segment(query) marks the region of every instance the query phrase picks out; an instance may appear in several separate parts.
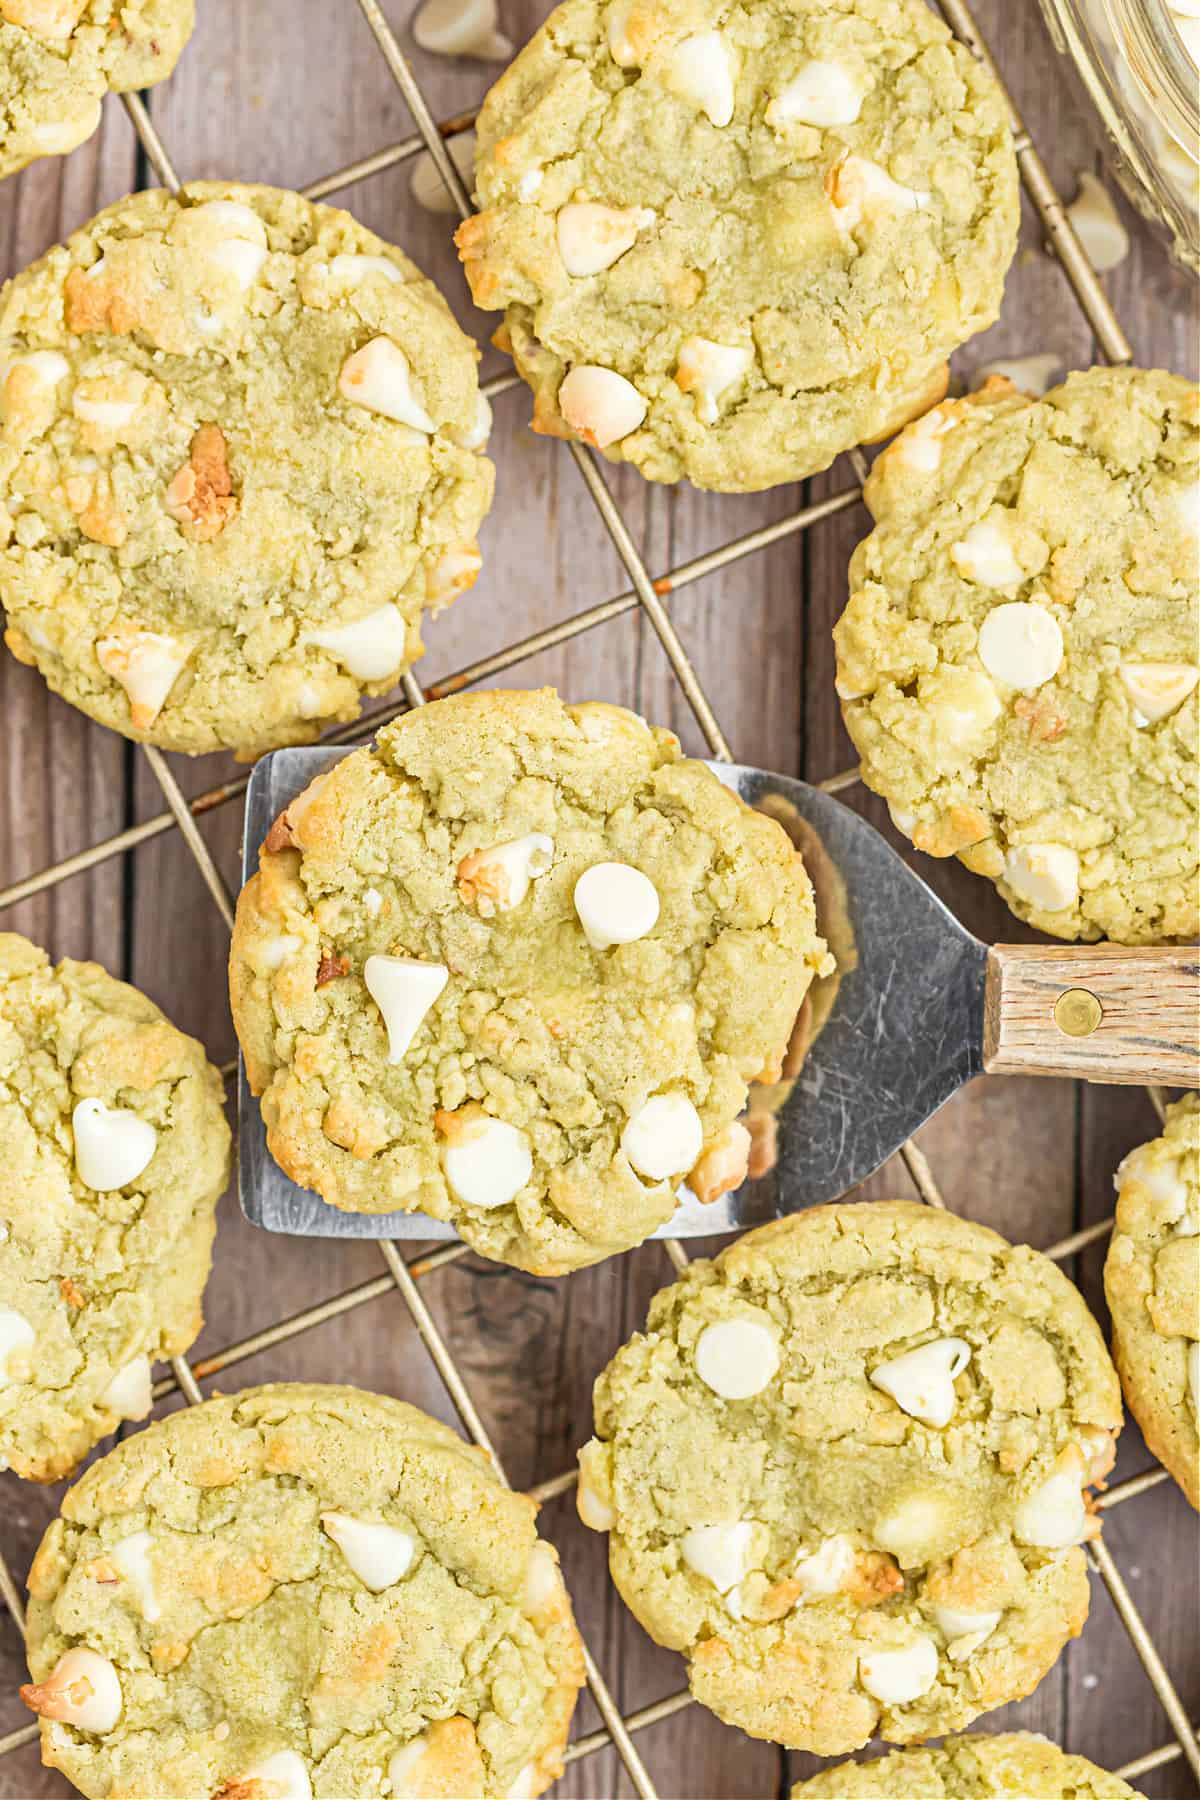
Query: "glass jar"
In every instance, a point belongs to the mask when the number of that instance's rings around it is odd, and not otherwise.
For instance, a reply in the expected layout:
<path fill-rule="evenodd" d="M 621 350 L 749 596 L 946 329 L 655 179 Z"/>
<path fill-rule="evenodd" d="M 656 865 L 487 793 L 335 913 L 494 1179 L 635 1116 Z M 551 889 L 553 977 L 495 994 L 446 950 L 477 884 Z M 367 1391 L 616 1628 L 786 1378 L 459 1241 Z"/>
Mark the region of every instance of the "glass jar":
<path fill-rule="evenodd" d="M 1110 159 L 1121 184 L 1139 211 L 1169 234 L 1174 255 L 1194 272 L 1200 273 L 1200 70 L 1192 56 L 1200 57 L 1200 0 L 1040 0 L 1058 51 L 1069 55 L 1106 131 Z"/>

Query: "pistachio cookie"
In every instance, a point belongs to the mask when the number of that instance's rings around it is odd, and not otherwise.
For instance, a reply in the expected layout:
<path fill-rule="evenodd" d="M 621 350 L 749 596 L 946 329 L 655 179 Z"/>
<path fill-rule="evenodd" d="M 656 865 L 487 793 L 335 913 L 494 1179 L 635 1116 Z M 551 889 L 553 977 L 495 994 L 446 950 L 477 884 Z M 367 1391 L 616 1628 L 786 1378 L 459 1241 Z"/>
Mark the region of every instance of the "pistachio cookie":
<path fill-rule="evenodd" d="M 0 0 L 0 176 L 11 174 L 41 156 L 68 153 L 90 136 L 100 123 L 103 94 L 146 88 L 169 77 L 193 29 L 194 0 Z"/>
<path fill-rule="evenodd" d="M 751 1136 L 737 1120 L 753 1077 L 776 1073 L 811 975 L 827 965 L 807 874 L 782 828 L 748 807 L 701 763 L 683 758 L 676 737 L 613 705 L 567 706 L 546 690 L 462 695 L 407 714 L 312 784 L 275 824 L 239 902 L 230 964 L 234 1019 L 273 1154 L 291 1177 L 348 1211 L 420 1210 L 451 1223 L 482 1254 L 545 1274 L 559 1274 L 639 1243 L 672 1216 L 685 1177 L 701 1199 L 714 1199 L 745 1177 Z"/>
<path fill-rule="evenodd" d="M 1018 226 L 1017 172 L 1005 103 L 995 81 L 920 0 L 755 0 L 565 0 L 488 94 L 477 125 L 476 180 L 482 209 L 456 236 L 477 305 L 505 311 L 504 341 L 534 393 L 534 430 L 582 439 L 654 479 L 743 492 L 801 478 L 827 466 L 841 450 L 891 432 L 944 394 L 948 353 L 995 318 Z"/>
<path fill-rule="evenodd" d="M 647 1330 L 621 1348 L 595 1385 L 595 1436 L 580 1454 L 579 1512 L 585 1524 L 609 1532 L 610 1571 L 627 1604 L 655 1641 L 686 1654 L 695 1698 L 752 1735 L 828 1756 L 855 1749 L 874 1736 L 905 1744 L 943 1733 L 1032 1690 L 1088 1615 L 1088 1580 L 1082 1543 L 1099 1532 L 1087 1489 L 1110 1469 L 1121 1418 L 1119 1386 L 1098 1328 L 1077 1291 L 1048 1258 L 954 1215 L 899 1201 L 833 1205 L 797 1214 L 749 1233 L 711 1262 L 699 1261 L 651 1302 Z"/>
<path fill-rule="evenodd" d="M 1013 1800 L 1017 1796 L 1030 1796 L 1037 1800 L 1140 1800 L 1137 1790 L 1081 1757 L 1067 1754 L 1046 1739 L 1022 1732 L 991 1736 L 974 1735 L 952 1738 L 940 1747 L 895 1752 L 866 1764 L 848 1764 L 827 1770 L 793 1788 L 791 1800 Z"/>
<path fill-rule="evenodd" d="M 214 1209 L 228 1178 L 230 1133 L 222 1112 L 223 1084 L 196 1041 L 177 1030 L 150 1000 L 94 964 L 64 961 L 53 969 L 45 953 L 17 934 L 0 934 L 0 1465 L 34 1480 L 52 1481 L 68 1473 L 103 1435 L 151 1410 L 151 1362 L 186 1350 L 197 1336 L 214 1232 Z"/>
<path fill-rule="evenodd" d="M 347 1387 L 276 1383 L 172 1414 L 116 1447 L 70 1490 L 31 1568 L 28 1654 L 34 1682 L 21 1696 L 42 1717 L 42 1757 L 94 1800 L 117 1794 L 129 1800 L 426 1800 L 434 1796 L 529 1800 L 556 1779 L 582 1673 L 582 1652 L 555 1551 L 536 1536 L 534 1502 L 505 1488 L 487 1456 L 411 1405 Z"/>
<path fill-rule="evenodd" d="M 1116 1173 L 1117 1212 L 1104 1272 L 1106 1296 L 1112 1316 L 1113 1353 L 1128 1404 L 1151 1449 L 1173 1475 L 1194 1508 L 1200 1509 L 1200 1104 L 1200 1094 L 1190 1093 L 1167 1109 L 1163 1135 L 1129 1153 Z"/>
<path fill-rule="evenodd" d="M 864 780 L 888 800 L 896 826 L 930 855 L 953 856 L 992 880 L 1017 916 L 1058 937 L 1144 942 L 1195 935 L 1200 928 L 1197 900 L 1197 570 L 1200 565 L 1200 389 L 1168 373 L 1097 367 L 1034 401 L 1000 377 L 965 399 L 945 402 L 911 426 L 879 457 L 865 490 L 877 529 L 856 549 L 850 565 L 851 598 L 834 634 L 845 723 L 861 757 Z"/>
<path fill-rule="evenodd" d="M 8 646 L 81 710 L 129 736 L 188 753 L 235 747 L 243 755 L 315 737 L 329 721 L 354 719 L 363 695 L 385 692 L 421 652 L 420 621 L 472 583 L 481 564 L 474 534 L 491 501 L 493 468 L 481 453 L 491 415 L 477 385 L 477 352 L 432 284 L 401 254 L 343 212 L 273 188 L 198 182 L 178 195 L 145 191 L 113 206 L 15 280 L 0 295 L 3 380 L 0 397 L 0 597 L 9 616 Z"/>

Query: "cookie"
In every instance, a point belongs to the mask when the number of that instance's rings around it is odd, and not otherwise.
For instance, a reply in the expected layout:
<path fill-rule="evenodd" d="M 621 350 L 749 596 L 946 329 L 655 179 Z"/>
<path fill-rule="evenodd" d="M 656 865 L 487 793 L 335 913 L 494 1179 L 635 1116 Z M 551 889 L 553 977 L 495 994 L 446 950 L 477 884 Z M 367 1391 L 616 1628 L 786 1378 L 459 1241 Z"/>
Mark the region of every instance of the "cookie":
<path fill-rule="evenodd" d="M 1080 1756 L 1070 1755 L 1040 1736 L 1021 1732 L 992 1736 L 971 1735 L 950 1739 L 942 1747 L 894 1752 L 868 1764 L 849 1764 L 824 1771 L 792 1788 L 792 1800 L 1009 1800 L 1018 1795 L 1036 1796 L 1036 1800 L 1141 1800 L 1136 1791 L 1118 1777 L 1108 1774 Z"/>
<path fill-rule="evenodd" d="M 993 881 L 1015 914 L 1056 937 L 1148 942 L 1197 934 L 1197 716 L 1198 416 L 1197 386 L 1165 372 L 1097 368 L 1073 376 L 1038 401 L 999 378 L 924 415 L 880 455 L 865 490 L 877 527 L 851 558 L 849 603 L 835 630 L 838 692 L 866 782 L 888 801 L 896 827 L 932 856 L 952 856 Z"/>
<path fill-rule="evenodd" d="M 70 1490 L 31 1568 L 28 1652 L 34 1683 L 21 1696 L 41 1716 L 43 1761 L 62 1770 L 85 1796 L 149 1800 L 358 1800 L 472 1796 L 485 1800 L 526 1800 L 556 1779 L 582 1673 L 581 1647 L 554 1550 L 536 1536 L 534 1502 L 503 1487 L 487 1456 L 411 1405 L 346 1387 L 276 1383 L 170 1415 L 116 1447 Z"/>
<path fill-rule="evenodd" d="M 810 977 L 828 964 L 807 875 L 782 827 L 749 808 L 701 763 L 683 758 L 676 737 L 613 705 L 568 706 L 548 690 L 461 695 L 406 714 L 311 785 L 275 824 L 239 901 L 230 964 L 234 1019 L 273 1155 L 292 1178 L 350 1212 L 420 1211 L 451 1223 L 481 1254 L 544 1274 L 559 1274 L 639 1243 L 672 1216 L 684 1177 L 702 1199 L 714 1199 L 745 1177 L 750 1135 L 738 1120 L 752 1078 L 777 1071 Z"/>
<path fill-rule="evenodd" d="M 51 1482 L 70 1472 L 97 1441 L 126 1419 L 143 1418 L 151 1408 L 151 1362 L 187 1350 L 200 1330 L 202 1295 L 210 1264 L 215 1206 L 228 1180 L 230 1133 L 222 1111 L 223 1085 L 199 1043 L 179 1031 L 148 998 L 91 963 L 63 961 L 54 969 L 45 953 L 17 934 L 0 934 L 0 1315 L 0 1464 L 28 1478 Z"/>
<path fill-rule="evenodd" d="M 1116 1221 L 1105 1264 L 1104 1283 L 1112 1320 L 1113 1354 L 1127 1402 L 1152 1451 L 1172 1474 L 1194 1508 L 1200 1509 L 1200 1189 L 1200 1094 L 1191 1092 L 1167 1109 L 1163 1135 L 1129 1153 L 1118 1170 Z"/>
<path fill-rule="evenodd" d="M 103 96 L 109 91 L 124 92 L 148 87 L 169 77 L 194 27 L 194 0 L 0 0 L 0 177 L 11 174 L 41 156 L 67 153 L 91 136 L 100 122 Z"/>
<path fill-rule="evenodd" d="M 656 480 L 741 492 L 799 479 L 827 466 L 840 451 L 893 431 L 945 393 L 947 354 L 995 318 L 1019 223 L 1017 173 L 1005 102 L 994 80 L 920 0 L 761 0 L 749 7 L 718 0 L 565 0 L 489 92 L 477 124 L 476 183 L 482 211 L 455 234 L 477 305 L 504 312 L 503 341 L 534 393 L 534 430 L 581 439 Z"/>
<path fill-rule="evenodd" d="M 752 1231 L 711 1262 L 699 1261 L 651 1302 L 647 1329 L 621 1348 L 595 1385 L 595 1436 L 580 1453 L 579 1513 L 585 1524 L 609 1533 L 610 1572 L 625 1601 L 654 1640 L 687 1656 L 694 1697 L 751 1735 L 828 1756 L 859 1748 L 875 1735 L 894 1743 L 922 1742 L 1031 1691 L 1088 1615 L 1088 1577 L 1082 1543 L 1100 1530 L 1087 1489 L 1110 1468 L 1121 1417 L 1118 1383 L 1098 1328 L 1077 1291 L 1049 1259 L 962 1218 L 913 1203 L 880 1201 L 815 1208 Z"/>
<path fill-rule="evenodd" d="M 330 721 L 356 718 L 363 695 L 386 692 L 421 652 L 420 622 L 473 582 L 481 563 L 474 535 L 491 502 L 493 467 L 481 453 L 491 415 L 477 385 L 477 347 L 460 331 L 440 294 L 405 257 L 343 212 L 273 188 L 197 182 L 177 196 L 147 191 L 115 204 L 0 293 L 0 396 L 0 586 L 11 649 L 77 707 L 128 736 L 190 753 L 233 747 L 242 756 L 315 737 Z"/>

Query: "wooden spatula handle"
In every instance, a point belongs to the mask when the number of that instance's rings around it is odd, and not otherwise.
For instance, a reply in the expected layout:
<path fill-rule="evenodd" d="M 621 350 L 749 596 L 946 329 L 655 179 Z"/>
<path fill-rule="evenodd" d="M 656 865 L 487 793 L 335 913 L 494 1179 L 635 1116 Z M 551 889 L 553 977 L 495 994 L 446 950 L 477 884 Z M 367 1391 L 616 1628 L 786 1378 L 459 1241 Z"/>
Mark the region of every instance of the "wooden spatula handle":
<path fill-rule="evenodd" d="M 1102 1083 L 1159 1083 L 1171 1086 L 1200 1087 L 1200 951 L 1193 947 L 1045 946 L 998 946 L 990 949 L 986 976 L 984 1062 L 987 1072 L 1075 1077 Z"/>

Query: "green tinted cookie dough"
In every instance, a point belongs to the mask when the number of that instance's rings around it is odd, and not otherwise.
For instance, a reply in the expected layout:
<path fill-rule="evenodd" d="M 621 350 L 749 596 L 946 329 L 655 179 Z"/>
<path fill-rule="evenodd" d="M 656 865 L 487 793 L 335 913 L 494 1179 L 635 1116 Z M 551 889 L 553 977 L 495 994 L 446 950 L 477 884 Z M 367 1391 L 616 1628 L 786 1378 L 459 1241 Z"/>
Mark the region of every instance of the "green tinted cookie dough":
<path fill-rule="evenodd" d="M 411 1405 L 344 1387 L 279 1383 L 207 1402 L 154 1423 L 94 1465 L 67 1495 L 31 1569 L 28 1653 L 35 1685 L 21 1694 L 42 1717 L 42 1755 L 93 1800 L 418 1800 L 436 1796 L 529 1800 L 557 1777 L 582 1670 L 581 1650 L 554 1550 L 536 1537 L 534 1502 L 503 1487 L 487 1456 Z M 91 1692 L 71 1691 L 81 1675 Z"/>
<path fill-rule="evenodd" d="M 862 1746 L 874 1735 L 897 1743 L 923 1742 L 1033 1689 L 1088 1615 L 1088 1580 L 1082 1542 L 1100 1529 L 1086 1490 L 1110 1468 L 1121 1417 L 1118 1383 L 1098 1329 L 1077 1291 L 1046 1257 L 955 1216 L 906 1202 L 868 1202 L 813 1209 L 751 1232 L 712 1262 L 698 1262 L 652 1301 L 646 1330 L 622 1348 L 595 1384 L 595 1437 L 580 1453 L 579 1514 L 609 1535 L 610 1570 L 623 1598 L 654 1640 L 686 1655 L 693 1694 L 722 1718 L 755 1736 L 830 1756 Z"/>
<path fill-rule="evenodd" d="M 421 651 L 420 622 L 473 582 L 481 564 L 474 536 L 492 498 L 493 467 L 482 454 L 490 412 L 477 386 L 477 347 L 460 331 L 440 294 L 401 253 L 340 211 L 273 188 L 197 182 L 176 196 L 146 191 L 114 205 L 8 285 L 0 296 L 0 596 L 9 619 L 8 646 L 77 707 L 129 736 L 190 753 L 232 747 L 244 755 L 317 736 L 327 722 L 355 718 L 362 696 L 389 690 Z"/>
<path fill-rule="evenodd" d="M 1105 1291 L 1112 1318 L 1113 1353 L 1128 1404 L 1154 1454 L 1164 1463 L 1194 1507 L 1200 1508 L 1200 1438 L 1197 1409 L 1200 1399 L 1200 1094 L 1190 1093 L 1167 1109 L 1163 1135 L 1133 1150 L 1118 1168 L 1116 1221 L 1105 1265 Z"/>
<path fill-rule="evenodd" d="M 534 429 L 582 438 L 653 479 L 727 490 L 757 490 L 821 470 L 843 449 L 891 432 L 944 393 L 946 355 L 995 318 L 1019 223 L 1016 167 L 1004 101 L 993 79 L 920 0 L 565 0 L 491 89 L 477 123 L 476 178 L 481 214 L 461 225 L 456 237 L 477 304 L 505 312 L 505 341 L 534 394 Z"/>
<path fill-rule="evenodd" d="M 701 763 L 683 758 L 676 737 L 613 705 L 567 706 L 548 691 L 479 693 L 438 702 L 403 717 L 314 783 L 275 825 L 239 903 L 230 964 L 234 1019 L 274 1156 L 292 1177 L 348 1211 L 420 1210 L 449 1221 L 481 1253 L 543 1273 L 560 1273 L 639 1243 L 672 1215 L 681 1179 L 707 1200 L 737 1185 L 746 1172 L 750 1133 L 737 1121 L 752 1078 L 777 1071 L 812 973 L 827 966 L 807 874 L 782 828 L 747 807 Z"/>
<path fill-rule="evenodd" d="M 0 1465 L 35 1480 L 58 1480 L 123 1419 L 149 1412 L 152 1361 L 187 1350 L 200 1330 L 202 1294 L 209 1269 L 215 1206 L 228 1177 L 230 1133 L 222 1112 L 223 1084 L 196 1041 L 177 1030 L 148 998 L 91 963 L 64 961 L 53 969 L 45 953 L 17 934 L 0 934 L 0 1449 Z"/>
<path fill-rule="evenodd" d="M 193 29 L 194 0 L 0 0 L 0 176 L 11 174 L 42 155 L 67 153 L 91 135 L 100 121 L 103 94 L 145 88 L 169 76 Z"/>
<path fill-rule="evenodd" d="M 1079 1756 L 1067 1754 L 1051 1742 L 1030 1733 L 1009 1733 L 993 1737 L 974 1735 L 952 1738 L 940 1747 L 895 1752 L 866 1764 L 849 1764 L 827 1770 L 793 1788 L 791 1800 L 1007 1800 L 1027 1795 L 1034 1800 L 1140 1800 L 1136 1790 Z"/>
<path fill-rule="evenodd" d="M 1197 387 L 1165 372 L 1099 368 L 1073 375 L 1041 400 L 1031 400 L 998 377 L 964 400 L 948 401 L 911 425 L 877 461 L 865 491 L 877 527 L 851 558 L 851 599 L 834 633 L 844 717 L 869 784 L 887 799 L 897 827 L 933 856 L 953 855 L 994 882 L 1014 913 L 1055 936 L 1135 943 L 1194 936 L 1200 928 L 1197 894 L 1197 610 L 1200 515 Z"/>

